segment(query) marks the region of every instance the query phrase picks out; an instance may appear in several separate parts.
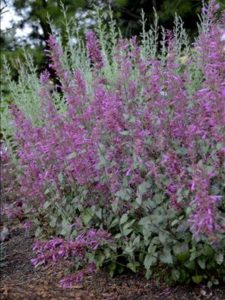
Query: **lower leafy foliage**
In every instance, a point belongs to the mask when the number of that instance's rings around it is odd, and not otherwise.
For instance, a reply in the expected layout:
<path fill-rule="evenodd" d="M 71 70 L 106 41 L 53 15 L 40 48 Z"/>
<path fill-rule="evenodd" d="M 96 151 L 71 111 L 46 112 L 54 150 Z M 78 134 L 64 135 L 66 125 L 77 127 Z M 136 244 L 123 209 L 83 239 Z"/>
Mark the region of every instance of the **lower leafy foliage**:
<path fill-rule="evenodd" d="M 71 254 L 71 257 L 75 259 L 75 271 L 82 267 L 84 261 L 89 264 L 94 262 L 97 268 L 105 267 L 109 272 L 111 276 L 129 271 L 136 273 L 145 270 L 146 277 L 166 280 L 167 284 L 182 283 L 193 283 L 197 284 L 207 282 L 209 287 L 223 282 L 225 278 L 225 259 L 224 255 L 225 243 L 225 238 L 222 233 L 218 244 L 218 236 L 210 236 L 209 238 L 202 236 L 195 240 L 190 230 L 187 220 L 188 208 L 178 214 L 167 203 L 155 202 L 149 214 L 149 206 L 147 206 L 146 212 L 143 208 L 136 208 L 136 203 L 131 204 L 130 209 L 125 213 L 121 213 L 116 205 L 112 204 L 108 209 L 94 205 L 88 207 L 80 206 L 80 204 L 76 207 L 76 198 L 71 201 L 65 201 L 66 206 L 59 208 L 51 208 L 51 204 L 45 204 L 45 208 L 42 212 L 46 219 L 46 226 L 43 230 L 43 220 L 38 228 L 36 234 L 43 237 L 49 236 L 54 229 L 54 234 L 58 234 L 67 239 L 76 238 L 79 232 L 84 232 L 90 228 L 94 227 L 103 228 L 110 234 L 110 239 L 106 239 L 104 243 L 93 251 L 93 249 L 86 252 L 85 257 L 82 262 Z M 73 217 L 75 221 L 72 227 L 68 217 Z M 73 279 L 78 281 L 82 278 L 79 276 Z M 77 208 L 72 212 L 71 207 Z M 70 213 L 65 214 L 70 208 Z"/>

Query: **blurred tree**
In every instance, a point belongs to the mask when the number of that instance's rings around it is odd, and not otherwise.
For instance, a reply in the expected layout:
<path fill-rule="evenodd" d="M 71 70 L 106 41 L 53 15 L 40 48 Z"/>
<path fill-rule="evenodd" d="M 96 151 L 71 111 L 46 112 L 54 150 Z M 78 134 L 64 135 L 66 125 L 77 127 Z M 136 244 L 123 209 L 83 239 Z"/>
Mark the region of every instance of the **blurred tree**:
<path fill-rule="evenodd" d="M 21 17 L 21 21 L 17 24 L 22 30 L 25 26 L 29 26 L 32 30 L 29 36 L 30 41 L 38 41 L 40 44 L 46 41 L 51 33 L 51 28 L 49 24 L 49 19 L 53 21 L 55 26 L 61 29 L 62 33 L 65 29 L 65 25 L 63 15 L 62 4 L 67 12 L 68 17 L 74 16 L 77 9 L 79 8 L 83 8 L 85 4 L 85 0 L 78 0 L 74 1 L 66 0 L 61 1 L 53 0 L 12 0 L 12 4 L 17 14 Z"/>
<path fill-rule="evenodd" d="M 196 23 L 198 20 L 198 15 L 201 11 L 202 1 L 200 0 L 114 0 L 112 4 L 121 28 L 122 28 L 124 34 L 128 36 L 137 35 L 141 30 L 141 25 L 139 21 L 141 13 L 141 9 L 143 9 L 148 20 L 147 25 L 151 23 L 153 19 L 154 15 L 153 8 L 156 10 L 159 17 L 159 23 L 167 28 L 172 28 L 175 13 L 183 19 L 185 26 L 189 32 L 194 32 L 197 27 Z"/>
<path fill-rule="evenodd" d="M 1 9 L 1 15 L 8 9 L 13 9 L 15 11 L 16 15 L 20 17 L 19 21 L 12 20 L 12 24 L 11 28 L 1 32 L 0 44 L 2 51 L 2 56 L 5 55 L 12 70 L 13 79 L 16 79 L 18 75 L 18 67 L 17 63 L 18 59 L 23 60 L 23 47 L 31 54 L 38 68 L 38 72 L 46 68 L 49 70 L 52 78 L 54 78 L 54 74 L 45 58 L 45 54 L 44 49 L 48 49 L 47 42 L 50 34 L 52 34 L 52 29 L 49 22 L 51 22 L 56 30 L 61 35 L 63 44 L 65 44 L 67 35 L 66 32 L 65 12 L 68 19 L 75 17 L 75 14 L 79 9 L 83 11 L 89 7 L 92 1 L 82 0 L 71 1 L 69 0 L 5 0 Z M 16 30 L 19 29 L 24 30 L 29 28 L 29 33 L 22 37 L 16 36 Z M 95 4 L 100 5 L 99 1 L 95 0 Z M 0 68 L 2 69 L 2 59 Z"/>
<path fill-rule="evenodd" d="M 35 62 L 38 66 L 39 71 L 44 68 L 48 68 L 51 75 L 52 71 L 48 64 L 44 58 L 44 48 L 48 48 L 46 42 L 48 39 L 50 34 L 52 34 L 52 30 L 48 20 L 51 20 L 56 28 L 58 28 L 63 38 L 65 39 L 65 20 L 63 16 L 62 2 L 64 7 L 67 12 L 68 18 L 75 15 L 76 10 L 79 8 L 83 8 L 85 4 L 85 0 L 78 0 L 74 1 L 66 0 L 62 1 L 48 0 L 13 0 L 11 1 L 6 1 L 6 3 L 11 4 L 16 12 L 16 14 L 20 17 L 20 21 L 13 24 L 13 27 L 19 28 L 23 30 L 25 27 L 29 28 L 30 33 L 22 39 L 20 38 L 18 41 L 19 45 L 15 45 L 14 50 L 17 50 L 22 45 L 29 49 L 32 53 Z M 13 55 L 6 55 L 11 59 Z M 54 75 L 52 73 L 52 78 Z"/>
<path fill-rule="evenodd" d="M 188 33 L 192 36 L 196 33 L 197 27 L 197 23 L 199 20 L 198 16 L 201 12 L 203 2 L 202 0 L 112 0 L 111 3 L 117 20 L 121 28 L 124 35 L 128 36 L 137 35 L 141 30 L 141 24 L 139 23 L 142 8 L 144 10 L 146 17 L 148 21 L 146 25 L 148 26 L 152 23 L 154 15 L 153 8 L 156 10 L 159 17 L 159 24 L 167 28 L 172 29 L 175 13 L 182 18 L 183 21 Z M 221 11 L 225 9 L 225 0 L 217 0 L 221 7 Z M 210 2 L 208 0 L 203 1 L 206 3 Z"/>

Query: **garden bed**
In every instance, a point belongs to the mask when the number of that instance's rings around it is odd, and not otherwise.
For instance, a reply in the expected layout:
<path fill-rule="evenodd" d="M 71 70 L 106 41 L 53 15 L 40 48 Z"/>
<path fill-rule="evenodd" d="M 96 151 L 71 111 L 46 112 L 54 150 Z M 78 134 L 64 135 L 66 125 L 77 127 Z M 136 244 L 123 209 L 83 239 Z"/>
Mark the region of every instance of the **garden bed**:
<path fill-rule="evenodd" d="M 30 299 L 34 300 L 39 299 L 95 299 L 130 299 L 140 300 L 149 299 L 215 299 L 219 300 L 225 299 L 225 287 L 218 287 L 213 289 L 209 289 L 202 286 L 189 287 L 181 286 L 169 287 L 162 283 L 158 283 L 154 281 L 148 281 L 142 276 L 133 274 L 117 276 L 113 278 L 103 271 L 98 272 L 85 278 L 83 283 L 75 285 L 70 289 L 64 289 L 60 287 L 58 283 L 68 266 L 68 261 L 54 266 L 40 267 L 36 269 L 32 266 L 30 260 L 33 256 L 32 247 L 34 240 L 32 233 L 26 233 L 21 227 L 21 225 L 14 222 L 10 231 L 11 234 L 10 239 L 1 244 L 5 247 L 6 256 L 1 270 L 0 299 L 14 300 L 19 299 Z"/>

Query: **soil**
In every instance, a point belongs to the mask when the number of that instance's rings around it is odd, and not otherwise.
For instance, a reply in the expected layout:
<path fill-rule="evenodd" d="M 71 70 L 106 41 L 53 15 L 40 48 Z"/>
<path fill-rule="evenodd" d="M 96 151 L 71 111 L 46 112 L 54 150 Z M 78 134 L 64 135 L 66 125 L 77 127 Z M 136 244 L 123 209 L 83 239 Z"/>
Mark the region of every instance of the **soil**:
<path fill-rule="evenodd" d="M 15 300 L 25 300 L 54 299 L 65 300 L 69 299 L 98 300 L 139 300 L 158 299 L 167 300 L 207 299 L 220 300 L 225 299 L 225 287 L 220 287 L 209 289 L 203 286 L 188 287 L 184 286 L 169 287 L 162 283 L 159 284 L 154 281 L 148 281 L 139 275 L 122 275 L 112 278 L 104 271 L 100 271 L 94 275 L 85 278 L 84 282 L 69 289 L 64 289 L 60 288 L 58 282 L 64 275 L 65 269 L 68 267 L 66 262 L 53 266 L 34 268 L 31 264 L 30 260 L 33 256 L 32 249 L 34 238 L 31 233 L 26 233 L 19 223 L 10 226 L 10 236 L 8 240 L 3 242 L 1 246 L 3 250 L 5 249 L 6 255 L 0 267 L 1 276 L 0 291 L 0 299 Z"/>

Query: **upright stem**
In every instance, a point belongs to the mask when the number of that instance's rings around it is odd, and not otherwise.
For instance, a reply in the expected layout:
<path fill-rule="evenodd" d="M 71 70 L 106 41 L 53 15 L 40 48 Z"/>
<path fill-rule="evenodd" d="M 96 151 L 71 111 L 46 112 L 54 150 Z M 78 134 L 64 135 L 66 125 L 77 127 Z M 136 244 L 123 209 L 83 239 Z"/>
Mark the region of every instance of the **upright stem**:
<path fill-rule="evenodd" d="M 152 4 L 154 9 L 156 9 L 156 0 L 152 0 Z"/>

